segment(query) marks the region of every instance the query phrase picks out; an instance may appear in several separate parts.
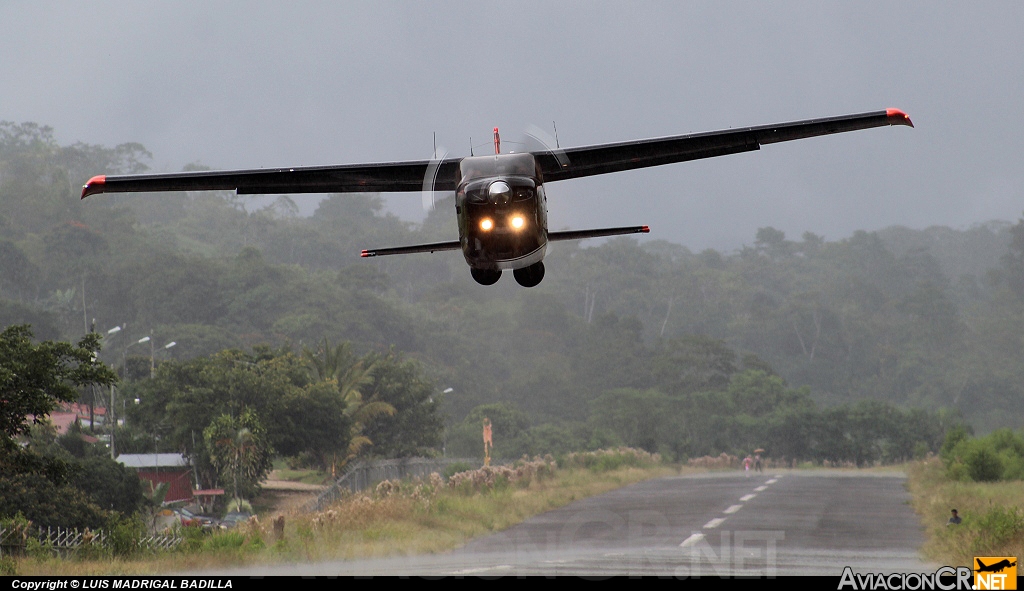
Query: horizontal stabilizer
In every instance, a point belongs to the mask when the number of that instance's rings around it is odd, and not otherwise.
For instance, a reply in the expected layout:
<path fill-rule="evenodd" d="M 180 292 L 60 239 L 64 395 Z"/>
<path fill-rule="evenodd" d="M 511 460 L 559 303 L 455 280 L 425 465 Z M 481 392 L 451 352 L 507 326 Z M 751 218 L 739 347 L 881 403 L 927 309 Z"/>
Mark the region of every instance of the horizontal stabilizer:
<path fill-rule="evenodd" d="M 442 251 L 457 250 L 461 249 L 461 243 L 457 241 L 444 242 L 400 247 L 362 250 L 360 257 L 373 257 L 378 256 Z"/>
<path fill-rule="evenodd" d="M 574 231 L 548 232 L 548 242 L 556 241 L 573 240 L 588 238 L 640 233 L 650 233 L 649 225 L 638 226 L 585 230 Z"/>

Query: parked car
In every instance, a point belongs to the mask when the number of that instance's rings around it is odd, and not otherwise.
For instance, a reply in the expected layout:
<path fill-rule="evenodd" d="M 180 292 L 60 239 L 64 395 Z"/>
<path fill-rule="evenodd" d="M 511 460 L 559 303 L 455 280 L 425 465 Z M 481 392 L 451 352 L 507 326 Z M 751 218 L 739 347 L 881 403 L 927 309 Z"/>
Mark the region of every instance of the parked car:
<path fill-rule="evenodd" d="M 183 526 L 188 526 L 201 527 L 205 529 L 211 529 L 219 527 L 220 523 L 217 519 L 207 516 L 196 514 L 185 508 L 182 508 L 174 510 Z"/>
<path fill-rule="evenodd" d="M 220 527 L 224 529 L 231 529 L 242 523 L 248 522 L 253 515 L 247 512 L 229 512 L 220 522 Z"/>

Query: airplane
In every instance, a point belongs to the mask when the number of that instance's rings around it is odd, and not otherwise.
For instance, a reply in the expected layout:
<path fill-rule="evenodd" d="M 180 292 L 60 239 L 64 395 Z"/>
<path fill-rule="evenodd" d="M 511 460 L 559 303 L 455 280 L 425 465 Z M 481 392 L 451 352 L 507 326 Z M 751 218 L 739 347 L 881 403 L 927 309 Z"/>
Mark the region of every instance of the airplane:
<path fill-rule="evenodd" d="M 908 115 L 897 108 L 873 112 L 776 124 L 562 149 L 501 153 L 499 130 L 494 128 L 494 155 L 414 161 L 325 166 L 108 176 L 96 175 L 83 186 L 81 199 L 97 193 L 229 190 L 242 194 L 454 191 L 459 240 L 427 244 L 362 250 L 362 257 L 456 250 L 461 250 L 475 282 L 489 286 L 499 281 L 503 270 L 511 270 L 520 286 L 533 287 L 542 282 L 547 244 L 556 241 L 649 232 L 649 225 L 556 232 L 548 232 L 546 183 L 758 150 L 762 145 L 883 126 L 900 125 L 914 127 Z"/>
<path fill-rule="evenodd" d="M 976 558 L 978 565 L 976 572 L 999 572 L 1007 568 L 1016 566 L 1017 562 L 1012 562 L 1008 559 L 1004 559 L 991 565 L 985 565 L 981 560 Z"/>

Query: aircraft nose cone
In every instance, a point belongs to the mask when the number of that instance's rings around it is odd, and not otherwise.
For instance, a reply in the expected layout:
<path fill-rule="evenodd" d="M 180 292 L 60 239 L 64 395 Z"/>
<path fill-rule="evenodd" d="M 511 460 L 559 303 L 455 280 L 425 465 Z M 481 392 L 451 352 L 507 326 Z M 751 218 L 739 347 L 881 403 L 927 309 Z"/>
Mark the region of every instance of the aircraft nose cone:
<path fill-rule="evenodd" d="M 511 202 L 511 188 L 505 181 L 495 181 L 488 187 L 488 195 L 490 203 L 497 205 L 506 205 Z"/>

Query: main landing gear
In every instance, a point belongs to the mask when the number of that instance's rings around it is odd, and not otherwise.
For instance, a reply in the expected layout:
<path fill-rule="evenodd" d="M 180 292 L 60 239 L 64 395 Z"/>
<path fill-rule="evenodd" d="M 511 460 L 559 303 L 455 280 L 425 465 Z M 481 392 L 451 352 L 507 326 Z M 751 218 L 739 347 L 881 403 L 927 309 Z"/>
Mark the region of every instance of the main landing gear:
<path fill-rule="evenodd" d="M 541 261 L 527 267 L 513 270 L 513 274 L 517 283 L 524 287 L 533 287 L 539 284 L 545 276 L 545 268 Z M 487 286 L 495 284 L 500 278 L 503 272 L 499 269 L 486 269 L 470 268 L 473 279 L 479 284 Z"/>
<path fill-rule="evenodd" d="M 500 269 L 493 270 L 472 268 L 470 269 L 473 279 L 478 283 L 487 286 L 495 284 L 500 279 L 502 272 Z"/>
<path fill-rule="evenodd" d="M 527 267 L 513 270 L 513 273 L 516 280 L 522 287 L 534 287 L 540 283 L 544 277 L 545 271 L 545 267 L 541 261 Z"/>

